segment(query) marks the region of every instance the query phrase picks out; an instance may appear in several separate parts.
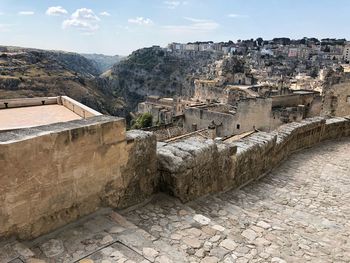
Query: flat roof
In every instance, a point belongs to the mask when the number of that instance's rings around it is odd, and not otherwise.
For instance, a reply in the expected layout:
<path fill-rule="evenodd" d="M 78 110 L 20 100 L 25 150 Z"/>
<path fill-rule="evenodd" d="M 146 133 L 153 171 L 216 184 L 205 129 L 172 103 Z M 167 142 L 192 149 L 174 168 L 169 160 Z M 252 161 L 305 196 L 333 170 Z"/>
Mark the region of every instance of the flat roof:
<path fill-rule="evenodd" d="M 10 130 L 19 129 L 51 124 L 61 122 L 65 122 L 69 121 L 83 119 L 80 116 L 64 106 L 62 105 L 55 104 L 49 105 L 34 106 L 4 109 L 0 109 L 0 130 Z"/>

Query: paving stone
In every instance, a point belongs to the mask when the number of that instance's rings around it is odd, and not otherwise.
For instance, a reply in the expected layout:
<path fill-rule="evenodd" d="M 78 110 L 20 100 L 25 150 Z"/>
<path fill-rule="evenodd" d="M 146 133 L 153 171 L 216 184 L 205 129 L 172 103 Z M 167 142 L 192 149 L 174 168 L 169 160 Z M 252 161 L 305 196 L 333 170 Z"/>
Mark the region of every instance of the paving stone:
<path fill-rule="evenodd" d="M 28 258 L 35 256 L 35 255 L 32 250 L 28 248 L 28 247 L 21 243 L 16 243 L 14 246 L 14 250 L 21 256 L 27 259 Z"/>
<path fill-rule="evenodd" d="M 144 248 L 143 248 L 142 252 L 143 256 L 147 258 L 148 259 L 153 262 L 157 256 L 158 256 L 159 252 L 152 248 L 146 247 Z"/>
<path fill-rule="evenodd" d="M 200 261 L 202 262 L 200 263 L 216 263 L 220 260 L 216 257 L 212 256 L 208 256 L 206 257 Z"/>
<path fill-rule="evenodd" d="M 213 225 L 212 228 L 216 230 L 221 232 L 225 231 L 225 228 L 219 225 Z"/>
<path fill-rule="evenodd" d="M 184 237 L 183 240 L 184 243 L 189 246 L 193 248 L 200 248 L 202 245 L 200 241 L 200 240 L 197 239 L 199 238 Z"/>
<path fill-rule="evenodd" d="M 259 221 L 257 224 L 257 226 L 262 227 L 262 228 L 267 229 L 271 227 L 271 225 L 263 221 Z"/>
<path fill-rule="evenodd" d="M 100 242 L 102 245 L 105 245 L 109 243 L 113 242 L 113 237 L 111 235 L 107 235 L 104 237 L 103 238 Z"/>
<path fill-rule="evenodd" d="M 271 260 L 272 263 L 288 263 L 286 261 L 282 259 L 277 257 L 273 257 Z"/>
<path fill-rule="evenodd" d="M 227 239 L 223 240 L 220 244 L 220 246 L 225 248 L 229 250 L 234 250 L 237 246 L 237 244 L 232 240 L 230 239 Z"/>
<path fill-rule="evenodd" d="M 199 214 L 198 214 L 194 216 L 193 219 L 202 225 L 207 225 L 209 224 L 211 220 L 209 218 Z"/>
<path fill-rule="evenodd" d="M 253 241 L 257 236 L 256 232 L 250 229 L 246 229 L 248 230 L 244 230 L 241 235 L 246 238 L 250 241 Z"/>

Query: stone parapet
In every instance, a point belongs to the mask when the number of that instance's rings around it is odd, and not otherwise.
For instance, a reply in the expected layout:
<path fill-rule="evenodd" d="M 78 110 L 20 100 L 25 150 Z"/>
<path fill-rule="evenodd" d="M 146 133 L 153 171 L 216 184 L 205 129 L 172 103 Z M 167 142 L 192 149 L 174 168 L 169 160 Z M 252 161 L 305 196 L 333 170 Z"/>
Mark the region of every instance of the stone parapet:
<path fill-rule="evenodd" d="M 160 189 L 176 196 L 185 202 L 207 193 L 226 190 L 232 179 L 229 176 L 234 168 L 234 159 L 236 147 L 223 144 L 217 144 L 212 140 L 204 140 L 191 138 L 181 142 L 172 143 L 159 148 L 157 152 L 158 158 L 158 171 L 160 175 Z"/>
<path fill-rule="evenodd" d="M 270 133 L 259 132 L 238 141 L 229 143 L 217 143 L 212 140 L 190 139 L 179 142 L 160 145 L 157 150 L 158 160 L 158 171 L 160 175 L 162 189 L 167 192 L 177 197 L 184 202 L 189 201 L 204 195 L 239 187 L 262 176 L 278 165 L 291 154 L 298 150 L 310 147 L 325 140 L 336 139 L 350 135 L 350 117 L 326 119 L 322 117 L 307 119 L 300 122 L 287 124 Z"/>

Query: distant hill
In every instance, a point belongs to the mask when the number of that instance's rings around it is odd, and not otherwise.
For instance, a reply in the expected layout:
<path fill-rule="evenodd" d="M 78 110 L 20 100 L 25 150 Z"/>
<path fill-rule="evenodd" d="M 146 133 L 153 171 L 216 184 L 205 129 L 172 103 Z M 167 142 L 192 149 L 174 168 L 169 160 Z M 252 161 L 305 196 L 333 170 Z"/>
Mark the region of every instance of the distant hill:
<path fill-rule="evenodd" d="M 124 57 L 122 56 L 117 55 L 113 56 L 109 56 L 101 54 L 81 54 L 81 55 L 90 60 L 93 61 L 96 67 L 99 71 L 101 73 L 102 73 L 112 68 L 112 66 L 119 63 Z"/>
<path fill-rule="evenodd" d="M 110 81 L 110 87 L 113 92 L 124 98 L 128 112 L 136 110 L 137 103 L 141 102 L 147 95 L 172 96 L 177 95 L 192 96 L 194 89 L 194 79 L 200 75 L 205 73 L 207 66 L 217 60 L 221 56 L 213 52 L 189 52 L 182 54 L 176 54 L 154 46 L 155 47 L 145 48 L 134 51 L 131 55 L 124 59 L 119 63 L 113 66 L 111 70 L 107 72 L 102 76 Z"/>
<path fill-rule="evenodd" d="M 0 46 L 0 98 L 36 97 L 41 96 L 48 96 L 67 95 L 103 113 L 115 115 L 125 115 L 123 108 L 124 104 L 123 99 L 113 95 L 109 87 L 109 82 L 103 78 L 99 78 L 100 71 L 96 67 L 93 62 L 76 53 L 56 51 L 51 51 L 14 47 Z"/>

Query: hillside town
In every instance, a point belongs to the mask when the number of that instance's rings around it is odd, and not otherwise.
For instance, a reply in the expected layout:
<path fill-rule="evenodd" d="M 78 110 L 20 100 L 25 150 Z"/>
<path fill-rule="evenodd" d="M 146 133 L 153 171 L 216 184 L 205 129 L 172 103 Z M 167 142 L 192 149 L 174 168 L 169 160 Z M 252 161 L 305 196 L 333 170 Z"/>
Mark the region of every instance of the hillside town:
<path fill-rule="evenodd" d="M 224 140 L 240 135 L 249 134 L 260 130 L 265 131 L 271 131 L 286 123 L 293 122 L 325 114 L 327 105 L 334 108 L 346 107 L 327 102 L 327 94 L 330 88 L 329 79 L 336 73 L 347 77 L 349 69 L 349 51 L 350 43 L 343 39 L 324 39 L 306 38 L 299 40 L 291 40 L 287 38 L 277 38 L 270 41 L 265 41 L 261 39 L 222 43 L 200 42 L 183 44 L 179 43 L 172 43 L 164 50 L 172 55 L 189 56 L 193 53 L 211 52 L 221 55 L 220 59 L 207 66 L 204 74 L 197 74 L 192 92 L 189 96 L 177 95 L 173 97 L 164 97 L 148 94 L 145 101 L 138 104 L 138 111 L 137 116 L 148 114 L 152 120 L 149 129 L 158 134 L 158 139 L 163 141 L 176 139 L 200 134 L 204 136 Z"/>

